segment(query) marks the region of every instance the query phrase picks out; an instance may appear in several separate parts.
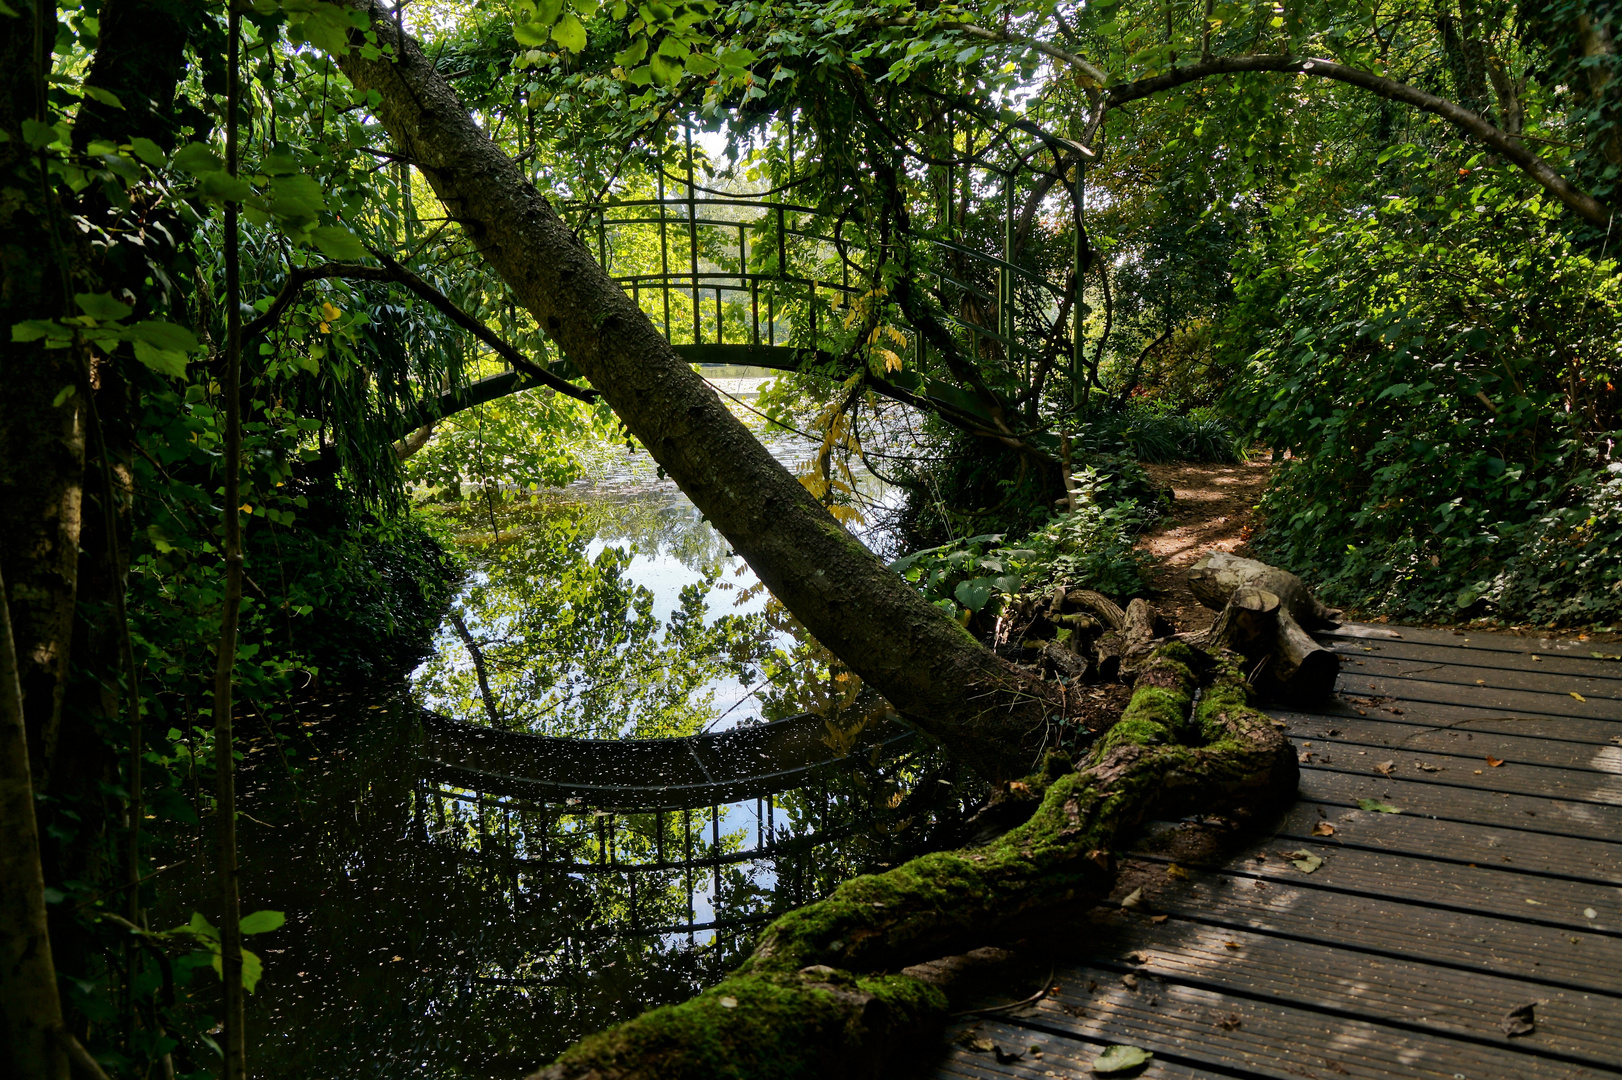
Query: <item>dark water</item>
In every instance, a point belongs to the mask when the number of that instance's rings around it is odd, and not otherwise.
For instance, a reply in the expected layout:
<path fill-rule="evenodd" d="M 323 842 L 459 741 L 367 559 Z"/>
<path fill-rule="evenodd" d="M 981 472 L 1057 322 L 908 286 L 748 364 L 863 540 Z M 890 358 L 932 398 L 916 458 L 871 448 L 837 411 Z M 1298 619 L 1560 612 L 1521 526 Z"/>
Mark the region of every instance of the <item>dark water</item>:
<path fill-rule="evenodd" d="M 750 724 L 853 702 L 857 684 L 770 599 L 693 507 L 646 462 L 605 457 L 590 482 L 496 511 L 451 515 L 472 573 L 429 658 L 407 679 L 312 706 L 300 719 L 306 738 L 285 756 L 267 741 L 244 762 L 243 908 L 285 911 L 288 925 L 248 943 L 263 955 L 266 974 L 249 1008 L 250 1056 L 258 1075 L 310 1077 L 517 1076 L 548 1061 L 577 1038 L 655 1005 L 684 999 L 739 961 L 763 920 L 826 893 L 850 875 L 890 865 L 926 848 L 939 823 L 958 816 L 975 788 L 927 748 L 862 751 L 817 784 L 728 805 L 656 810 L 527 801 L 438 780 L 423 761 L 422 709 L 511 732 L 594 738 L 663 738 Z M 810 453 L 807 447 L 776 438 L 772 447 L 787 460 Z M 477 650 L 486 669 L 483 689 L 472 657 Z M 830 758 L 847 747 L 830 731 Z"/>

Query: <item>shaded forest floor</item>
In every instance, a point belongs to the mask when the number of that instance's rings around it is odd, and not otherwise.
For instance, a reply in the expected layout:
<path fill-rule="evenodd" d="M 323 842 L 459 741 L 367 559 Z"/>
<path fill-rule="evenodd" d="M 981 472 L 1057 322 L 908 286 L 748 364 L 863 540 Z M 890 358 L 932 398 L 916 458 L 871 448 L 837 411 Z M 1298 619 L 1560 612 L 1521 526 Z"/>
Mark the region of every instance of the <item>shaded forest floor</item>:
<path fill-rule="evenodd" d="M 1206 552 L 1218 549 L 1243 556 L 1255 519 L 1255 506 L 1260 500 L 1270 473 L 1271 463 L 1264 459 L 1236 465 L 1188 462 L 1144 466 L 1158 486 L 1172 490 L 1174 499 L 1168 516 L 1141 537 L 1138 546 L 1156 559 L 1150 579 L 1155 592 L 1152 602 L 1175 623 L 1179 632 L 1199 631 L 1209 626 L 1215 615 L 1197 601 L 1187 587 L 1184 571 Z"/>

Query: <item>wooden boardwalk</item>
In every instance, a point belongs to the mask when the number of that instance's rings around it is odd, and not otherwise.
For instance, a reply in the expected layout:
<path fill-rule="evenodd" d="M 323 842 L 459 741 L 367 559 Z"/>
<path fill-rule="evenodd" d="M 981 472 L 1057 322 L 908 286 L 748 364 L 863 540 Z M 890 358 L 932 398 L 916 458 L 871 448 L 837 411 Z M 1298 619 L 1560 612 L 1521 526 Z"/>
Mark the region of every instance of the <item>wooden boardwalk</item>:
<path fill-rule="evenodd" d="M 1038 985 L 1051 963 L 1055 990 L 1032 1005 L 955 1023 L 933 1075 L 942 1080 L 1087 1076 L 1103 1047 L 1122 1043 L 1154 1052 L 1145 1078 L 1240 1077 L 1412 1077 L 1445 1080 L 1622 1077 L 1622 665 L 1619 645 L 1404 628 L 1392 639 L 1379 627 L 1348 627 L 1322 640 L 1345 655 L 1337 699 L 1314 711 L 1269 711 L 1287 725 L 1303 760 L 1299 799 L 1270 831 L 1216 867 L 1187 871 L 1177 864 L 1177 835 L 1198 825 L 1162 823 L 1127 864 L 1114 903 L 1076 915 L 1042 939 L 1016 948 Z M 1512 1010 L 1532 1004 L 1535 1030 L 1510 1037 L 1500 1025 Z M 1324 860 L 1309 874 L 1283 855 L 1300 850 Z M 1146 882 L 1138 910 L 1120 908 L 1121 892 Z M 1358 808 L 1362 799 L 1402 810 L 1396 814 Z"/>

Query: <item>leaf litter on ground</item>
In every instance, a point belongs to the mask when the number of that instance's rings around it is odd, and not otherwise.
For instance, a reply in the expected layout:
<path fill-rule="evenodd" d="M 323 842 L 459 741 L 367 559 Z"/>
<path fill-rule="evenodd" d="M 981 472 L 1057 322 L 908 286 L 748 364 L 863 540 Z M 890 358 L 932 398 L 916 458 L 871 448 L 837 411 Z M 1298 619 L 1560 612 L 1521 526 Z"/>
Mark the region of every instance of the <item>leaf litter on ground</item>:
<path fill-rule="evenodd" d="M 1289 860 L 1294 867 L 1304 873 L 1311 874 L 1321 867 L 1324 863 L 1324 859 L 1303 849 L 1278 853 L 1283 857 Z"/>
<path fill-rule="evenodd" d="M 1399 814 L 1403 812 L 1400 808 L 1391 805 L 1374 799 L 1363 798 L 1358 800 L 1359 808 L 1365 811 L 1389 814 Z"/>

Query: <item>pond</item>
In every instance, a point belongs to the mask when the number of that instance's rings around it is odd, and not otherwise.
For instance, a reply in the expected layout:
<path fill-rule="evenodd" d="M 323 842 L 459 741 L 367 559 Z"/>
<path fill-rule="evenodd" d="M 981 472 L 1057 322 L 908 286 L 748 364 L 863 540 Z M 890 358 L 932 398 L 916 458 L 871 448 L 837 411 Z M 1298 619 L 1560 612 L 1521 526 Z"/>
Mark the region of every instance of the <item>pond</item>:
<path fill-rule="evenodd" d="M 580 1037 L 654 1005 L 682 1000 L 738 963 L 763 921 L 826 893 L 847 876 L 895 864 L 935 845 L 980 792 L 972 779 L 886 720 L 887 709 L 802 631 L 647 456 L 604 448 L 581 483 L 521 499 L 444 511 L 471 570 L 426 659 L 406 680 L 312 705 L 299 720 L 309 738 L 285 754 L 267 742 L 248 754 L 243 769 L 243 908 L 284 910 L 288 925 L 249 944 L 263 953 L 267 972 L 249 1006 L 250 1059 L 260 1075 L 312 1077 L 523 1076 Z M 557 789 L 534 787 L 533 775 L 572 768 L 568 740 L 612 740 L 631 755 L 701 745 L 655 741 L 705 734 L 696 770 L 750 772 L 726 748 L 790 731 L 800 760 L 831 761 L 777 783 L 604 794 L 582 780 L 623 787 L 640 765 L 606 765 Z M 781 430 L 761 437 L 791 467 L 815 447 Z M 723 385 L 745 401 L 761 380 L 745 376 Z M 867 476 L 867 496 L 882 501 L 883 487 Z"/>

